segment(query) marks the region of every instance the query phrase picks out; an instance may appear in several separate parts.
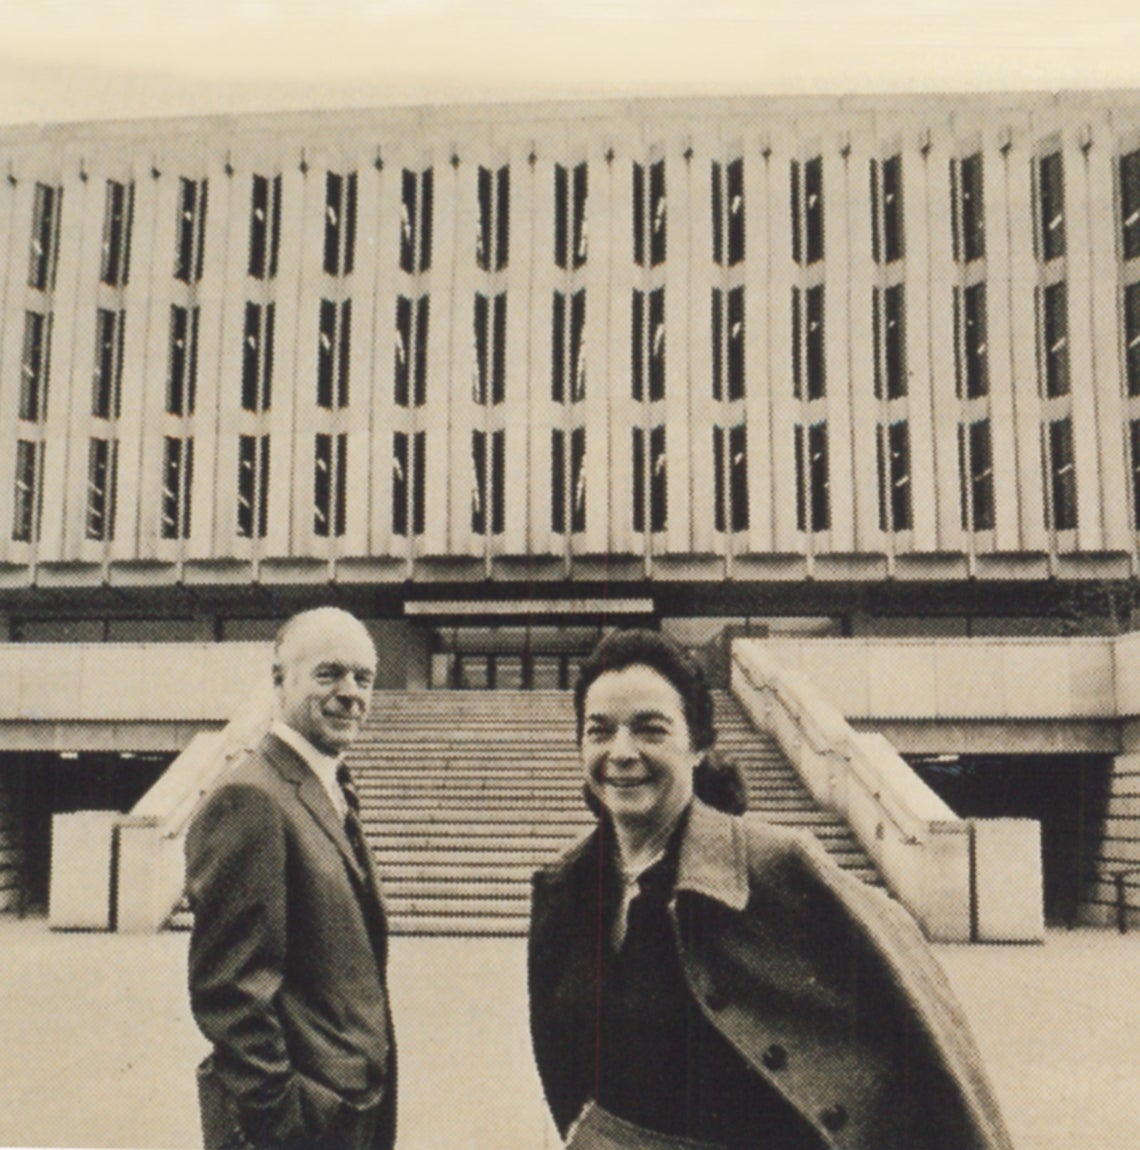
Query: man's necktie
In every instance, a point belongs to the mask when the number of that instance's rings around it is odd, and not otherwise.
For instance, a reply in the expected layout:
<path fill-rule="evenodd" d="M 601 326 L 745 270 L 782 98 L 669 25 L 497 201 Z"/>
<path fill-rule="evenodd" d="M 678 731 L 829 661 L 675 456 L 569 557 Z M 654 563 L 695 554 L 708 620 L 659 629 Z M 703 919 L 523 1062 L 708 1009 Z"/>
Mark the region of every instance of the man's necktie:
<path fill-rule="evenodd" d="M 370 874 L 369 859 L 369 851 L 366 843 L 360 818 L 361 800 L 348 765 L 343 763 L 338 766 L 336 777 L 345 800 L 346 810 L 344 821 L 345 832 L 358 863 L 366 875 Z"/>

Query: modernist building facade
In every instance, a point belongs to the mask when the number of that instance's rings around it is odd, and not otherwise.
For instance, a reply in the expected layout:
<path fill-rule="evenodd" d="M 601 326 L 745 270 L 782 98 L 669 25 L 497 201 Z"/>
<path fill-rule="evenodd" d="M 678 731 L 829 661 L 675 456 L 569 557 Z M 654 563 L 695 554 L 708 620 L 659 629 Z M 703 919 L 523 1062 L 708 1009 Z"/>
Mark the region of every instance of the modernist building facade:
<path fill-rule="evenodd" d="M 663 620 L 698 642 L 729 625 L 780 630 L 793 618 L 842 633 L 991 633 L 1104 627 L 1103 618 L 1072 611 L 1072 590 L 1109 588 L 1127 606 L 1140 555 L 1140 95 L 1041 95 L 699 100 L 448 107 L 23 127 L 0 130 L 0 606 L 11 642 L 262 638 L 295 606 L 334 599 L 355 608 L 391 640 L 387 684 L 559 685 L 570 658 L 616 617 Z"/>

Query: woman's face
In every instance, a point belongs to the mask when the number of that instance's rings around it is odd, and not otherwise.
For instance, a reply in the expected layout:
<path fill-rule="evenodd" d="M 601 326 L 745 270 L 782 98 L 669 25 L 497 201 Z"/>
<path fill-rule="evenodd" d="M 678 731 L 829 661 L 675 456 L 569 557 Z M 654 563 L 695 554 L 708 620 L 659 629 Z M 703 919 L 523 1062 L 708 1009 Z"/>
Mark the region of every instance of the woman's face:
<path fill-rule="evenodd" d="M 693 770 L 701 757 L 693 748 L 680 694 L 666 678 L 648 666 L 636 664 L 620 670 L 603 672 L 589 687 L 585 699 L 581 756 L 586 784 L 616 821 L 639 825 L 647 831 L 670 824 L 688 804 L 693 794 Z"/>

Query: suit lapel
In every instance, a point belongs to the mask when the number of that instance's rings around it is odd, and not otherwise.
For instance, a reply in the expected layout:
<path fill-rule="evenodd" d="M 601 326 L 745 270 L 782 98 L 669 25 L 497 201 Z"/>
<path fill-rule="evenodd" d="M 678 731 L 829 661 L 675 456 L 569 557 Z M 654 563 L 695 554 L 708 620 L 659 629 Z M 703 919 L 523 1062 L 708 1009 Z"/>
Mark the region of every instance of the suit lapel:
<path fill-rule="evenodd" d="M 317 776 L 293 749 L 270 733 L 267 740 L 267 757 L 276 770 L 296 788 L 299 799 L 337 848 L 354 878 L 362 885 L 368 885 L 372 876 L 366 875 L 360 866 L 331 800 Z"/>

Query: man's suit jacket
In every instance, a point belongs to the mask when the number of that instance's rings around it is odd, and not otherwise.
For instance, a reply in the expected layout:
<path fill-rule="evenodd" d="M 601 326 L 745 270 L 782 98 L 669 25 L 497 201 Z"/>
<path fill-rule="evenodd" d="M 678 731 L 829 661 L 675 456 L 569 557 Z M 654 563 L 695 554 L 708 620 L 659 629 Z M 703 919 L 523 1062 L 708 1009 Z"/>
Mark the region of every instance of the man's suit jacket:
<path fill-rule="evenodd" d="M 387 925 L 374 866 L 360 867 L 333 804 L 317 777 L 295 751 L 270 733 L 208 799 L 191 827 L 186 843 L 187 891 L 195 914 L 189 953 L 189 985 L 192 1010 L 201 1031 L 215 1045 L 202 1096 L 222 1100 L 222 1118 L 255 1145 L 276 1147 L 365 1146 L 378 1150 L 392 1146 L 395 1128 L 395 1052 L 386 983 Z"/>

